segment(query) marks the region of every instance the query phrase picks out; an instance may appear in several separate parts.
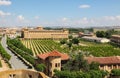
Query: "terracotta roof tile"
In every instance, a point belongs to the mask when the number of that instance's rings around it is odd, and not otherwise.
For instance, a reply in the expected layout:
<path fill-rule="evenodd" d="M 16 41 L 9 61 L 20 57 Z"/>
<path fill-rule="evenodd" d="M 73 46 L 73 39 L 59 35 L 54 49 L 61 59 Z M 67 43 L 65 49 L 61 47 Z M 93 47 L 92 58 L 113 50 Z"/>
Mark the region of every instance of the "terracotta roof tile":
<path fill-rule="evenodd" d="M 89 65 L 91 62 L 98 62 L 100 64 L 120 64 L 120 56 L 114 56 L 110 57 L 88 57 L 84 58 L 88 61 Z"/>
<path fill-rule="evenodd" d="M 69 58 L 69 56 L 68 55 L 64 53 L 60 53 L 60 52 L 54 50 L 54 51 L 42 54 L 39 54 L 38 57 L 44 60 L 48 57 L 53 56 L 60 56 L 61 58 L 61 60 L 68 60 Z"/>

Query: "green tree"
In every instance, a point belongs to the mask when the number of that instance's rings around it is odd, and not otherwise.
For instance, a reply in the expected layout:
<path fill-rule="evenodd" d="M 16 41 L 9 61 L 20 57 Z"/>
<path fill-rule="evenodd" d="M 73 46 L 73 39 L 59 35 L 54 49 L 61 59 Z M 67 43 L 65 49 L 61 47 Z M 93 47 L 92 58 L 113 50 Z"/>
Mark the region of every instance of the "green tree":
<path fill-rule="evenodd" d="M 111 75 L 114 76 L 120 76 L 120 69 L 114 69 L 111 71 Z"/>
<path fill-rule="evenodd" d="M 67 64 L 64 64 L 66 65 L 62 68 L 65 70 L 74 71 L 80 71 L 80 70 L 84 71 L 88 71 L 89 69 L 89 65 L 85 59 L 84 61 L 84 58 L 82 54 L 83 53 L 79 53 L 75 55 L 74 58 L 70 59 Z"/>
<path fill-rule="evenodd" d="M 105 34 L 106 39 L 107 38 L 111 38 L 112 32 L 113 31 L 106 31 Z"/>
<path fill-rule="evenodd" d="M 79 43 L 79 39 L 75 38 L 73 38 L 72 41 L 73 44 L 78 44 Z"/>
<path fill-rule="evenodd" d="M 71 42 L 67 43 L 67 44 L 69 48 L 69 50 L 72 46 L 72 43 Z"/>
<path fill-rule="evenodd" d="M 47 67 L 43 64 L 37 64 L 36 67 L 37 70 L 43 72 L 46 68 Z"/>
<path fill-rule="evenodd" d="M 61 44 L 65 44 L 67 41 L 64 39 L 60 41 Z"/>
<path fill-rule="evenodd" d="M 93 70 L 89 71 L 89 72 L 91 76 L 91 78 L 103 78 L 102 75 L 102 73 L 100 71 Z"/>
<path fill-rule="evenodd" d="M 106 35 L 104 31 L 97 31 L 96 34 L 97 37 L 105 37 L 105 35 Z"/>
<path fill-rule="evenodd" d="M 90 70 L 99 70 L 99 63 L 95 62 L 92 62 L 90 65 Z"/>
<path fill-rule="evenodd" d="M 72 39 L 74 37 L 71 35 L 70 34 L 69 39 Z"/>

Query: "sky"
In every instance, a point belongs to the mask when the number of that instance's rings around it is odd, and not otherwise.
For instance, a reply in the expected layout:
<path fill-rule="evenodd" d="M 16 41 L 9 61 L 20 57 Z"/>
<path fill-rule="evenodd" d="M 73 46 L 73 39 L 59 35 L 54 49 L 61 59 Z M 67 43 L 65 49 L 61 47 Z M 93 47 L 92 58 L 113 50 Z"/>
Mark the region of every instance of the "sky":
<path fill-rule="evenodd" d="M 120 0 L 0 0 L 0 27 L 7 26 L 49 26 L 70 27 L 88 27 L 95 26 L 93 27 L 108 26 L 120 26 Z"/>

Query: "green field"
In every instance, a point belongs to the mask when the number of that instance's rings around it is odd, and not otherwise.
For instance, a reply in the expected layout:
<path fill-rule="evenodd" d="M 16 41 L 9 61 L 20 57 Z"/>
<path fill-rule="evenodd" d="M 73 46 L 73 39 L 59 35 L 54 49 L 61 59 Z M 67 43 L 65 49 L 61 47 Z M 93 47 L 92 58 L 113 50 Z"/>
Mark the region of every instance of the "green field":
<path fill-rule="evenodd" d="M 93 55 L 96 56 L 100 57 L 101 56 L 120 56 L 120 48 L 114 46 L 109 43 L 103 43 L 105 44 L 101 43 L 90 42 L 88 41 L 80 40 L 81 43 L 87 45 L 85 46 L 80 46 L 76 47 L 83 51 L 88 52 Z"/>
<path fill-rule="evenodd" d="M 80 51 L 89 53 L 89 55 L 98 56 L 96 57 L 107 56 L 120 56 L 120 48 L 110 45 L 112 44 L 107 43 L 105 44 L 92 42 L 86 41 L 80 39 L 80 43 L 85 45 L 86 46 L 79 45 L 75 45 L 73 44 L 70 50 L 67 46 L 67 44 L 63 45 L 58 42 L 59 41 L 47 40 L 22 40 L 22 42 L 25 46 L 33 51 L 33 55 L 36 56 L 36 55 L 48 52 L 55 50 L 59 50 L 58 51 L 67 53 L 72 52 L 72 53 L 75 52 Z"/>
<path fill-rule="evenodd" d="M 48 52 L 55 50 L 57 50 L 61 52 L 66 52 L 69 50 L 62 48 L 61 49 L 61 44 L 55 41 L 51 40 L 22 40 L 22 42 L 25 46 L 33 51 L 34 56 L 36 56 L 36 55 Z"/>

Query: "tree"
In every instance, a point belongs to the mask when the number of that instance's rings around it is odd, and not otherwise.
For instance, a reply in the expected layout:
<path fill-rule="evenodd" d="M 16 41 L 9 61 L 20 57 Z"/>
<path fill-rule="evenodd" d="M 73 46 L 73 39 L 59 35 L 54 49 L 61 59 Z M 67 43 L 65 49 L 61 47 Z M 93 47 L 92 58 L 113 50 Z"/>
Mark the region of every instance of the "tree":
<path fill-rule="evenodd" d="M 106 35 L 104 31 L 97 31 L 96 34 L 97 37 L 105 37 L 105 35 Z"/>
<path fill-rule="evenodd" d="M 72 47 L 72 43 L 70 42 L 66 44 L 69 46 L 67 47 L 71 48 Z"/>
<path fill-rule="evenodd" d="M 114 69 L 111 71 L 111 75 L 114 76 L 120 76 L 120 69 Z"/>
<path fill-rule="evenodd" d="M 9 39 L 8 37 L 7 41 L 8 45 L 11 44 L 16 47 L 24 51 L 25 52 L 26 52 L 31 55 L 33 55 L 33 54 L 32 50 L 29 49 L 25 47 L 22 43 L 18 38 L 14 39 Z"/>
<path fill-rule="evenodd" d="M 45 70 L 46 66 L 43 64 L 37 64 L 36 67 L 37 70 L 43 72 Z"/>
<path fill-rule="evenodd" d="M 69 39 L 72 39 L 74 37 L 71 35 L 70 34 Z"/>
<path fill-rule="evenodd" d="M 84 57 L 82 53 L 78 53 L 75 58 L 76 62 L 76 64 L 78 67 L 78 69 L 80 69 L 84 71 L 88 71 L 89 69 L 89 64 L 87 62 L 84 58 Z"/>
<path fill-rule="evenodd" d="M 89 65 L 85 59 L 84 61 L 84 58 L 82 54 L 83 53 L 79 53 L 77 54 L 73 57 L 73 58 L 69 60 L 67 64 L 64 64 L 66 65 L 62 68 L 65 70 L 74 71 L 80 71 L 80 70 L 84 71 L 88 71 L 89 69 Z"/>
<path fill-rule="evenodd" d="M 90 65 L 90 70 L 99 70 L 99 63 L 95 62 L 92 62 Z"/>
<path fill-rule="evenodd" d="M 72 41 L 73 44 L 78 44 L 79 43 L 79 39 L 75 38 L 73 38 Z"/>
<path fill-rule="evenodd" d="M 91 78 L 103 78 L 102 75 L 103 74 L 99 71 L 95 70 L 90 70 L 89 72 L 91 76 Z"/>
<path fill-rule="evenodd" d="M 65 44 L 67 41 L 64 39 L 60 41 L 61 44 Z"/>
<path fill-rule="evenodd" d="M 112 34 L 113 30 L 110 30 L 105 32 L 105 36 L 106 38 L 110 38 Z"/>

